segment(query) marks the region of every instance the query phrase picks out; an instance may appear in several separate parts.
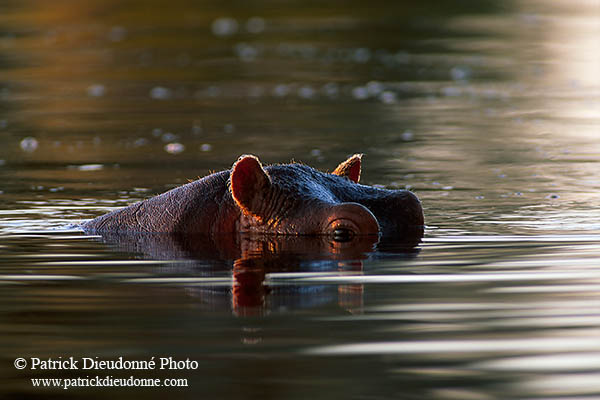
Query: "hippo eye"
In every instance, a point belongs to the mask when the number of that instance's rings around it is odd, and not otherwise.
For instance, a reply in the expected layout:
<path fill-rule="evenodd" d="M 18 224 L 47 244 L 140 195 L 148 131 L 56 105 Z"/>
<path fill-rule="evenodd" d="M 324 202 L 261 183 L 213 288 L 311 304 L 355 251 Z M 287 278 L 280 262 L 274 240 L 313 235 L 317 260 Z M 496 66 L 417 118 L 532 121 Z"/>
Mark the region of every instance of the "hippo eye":
<path fill-rule="evenodd" d="M 333 232 L 333 240 L 337 241 L 338 242 L 347 242 L 353 239 L 354 233 L 352 230 L 346 228 L 338 227 Z"/>

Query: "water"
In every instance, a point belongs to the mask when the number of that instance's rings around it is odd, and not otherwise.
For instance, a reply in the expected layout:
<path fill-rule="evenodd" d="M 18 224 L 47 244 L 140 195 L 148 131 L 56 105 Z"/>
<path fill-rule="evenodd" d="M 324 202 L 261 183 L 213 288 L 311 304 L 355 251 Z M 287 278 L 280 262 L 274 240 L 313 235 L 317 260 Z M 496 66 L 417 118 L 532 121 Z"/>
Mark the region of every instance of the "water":
<path fill-rule="evenodd" d="M 597 1 L 447 2 L 335 2 L 316 6 L 297 1 L 275 7 L 266 1 L 228 6 L 213 1 L 197 5 L 173 0 L 166 10 L 161 2 L 6 2 L 0 6 L 0 290 L 0 369 L 2 398 L 124 398 L 139 397 L 424 399 L 555 398 L 586 399 L 600 395 L 600 177 L 600 63 L 598 55 L 600 8 Z M 213 246 L 190 246 L 189 240 L 84 236 L 73 224 L 171 188 L 213 171 L 229 168 L 241 153 L 257 154 L 266 163 L 297 160 L 328 171 L 352 153 L 364 152 L 362 182 L 415 191 L 423 201 L 427 226 L 424 240 L 412 250 L 395 243 L 358 243 L 332 252 L 327 242 L 243 237 L 238 248 L 224 239 Z M 48 359 L 137 360 L 195 361 L 182 369 L 156 369 L 18 370 L 13 363 L 18 357 Z M 187 388 L 34 388 L 31 378 L 92 378 L 96 377 L 187 379 Z"/>

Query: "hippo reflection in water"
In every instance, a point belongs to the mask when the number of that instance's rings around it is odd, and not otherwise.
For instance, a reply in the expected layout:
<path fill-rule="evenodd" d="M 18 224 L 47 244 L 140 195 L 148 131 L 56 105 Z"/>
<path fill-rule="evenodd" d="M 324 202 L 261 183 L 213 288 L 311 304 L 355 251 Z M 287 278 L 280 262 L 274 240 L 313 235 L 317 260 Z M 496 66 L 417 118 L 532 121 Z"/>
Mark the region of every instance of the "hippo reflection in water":
<path fill-rule="evenodd" d="M 325 235 L 345 240 L 357 235 L 401 236 L 406 232 L 423 231 L 424 219 L 421 204 L 415 194 L 405 190 L 389 190 L 358 184 L 361 168 L 361 155 L 355 155 L 339 165 L 331 174 L 318 171 L 303 164 L 293 163 L 263 167 L 256 156 L 246 155 L 239 158 L 230 170 L 218 172 L 151 198 L 96 218 L 83 224 L 84 231 L 91 233 L 115 232 L 196 233 L 210 235 L 239 232 L 284 235 Z"/>
<path fill-rule="evenodd" d="M 300 164 L 288 164 L 263 167 L 255 156 L 242 156 L 229 171 L 220 172 L 84 223 L 83 228 L 86 232 L 100 234 L 104 241 L 126 251 L 140 254 L 153 259 L 209 261 L 193 274 L 210 275 L 211 269 L 229 270 L 233 261 L 230 305 L 236 314 L 256 313 L 279 300 L 286 308 L 315 302 L 314 286 L 277 286 L 273 289 L 265 282 L 267 274 L 283 272 L 362 272 L 362 260 L 375 255 L 375 247 L 380 252 L 390 251 L 412 257 L 423 234 L 423 211 L 416 195 L 404 190 L 386 190 L 359 184 L 361 155 L 354 155 L 337 167 L 331 175 Z M 362 302 L 362 284 L 344 284 L 337 288 L 338 305 L 347 309 L 360 309 Z M 194 290 L 195 295 L 214 303 L 219 291 L 201 287 Z M 188 275 L 193 264 L 183 262 L 181 272 Z M 169 275 L 177 273 L 178 263 L 169 263 Z M 310 287 L 310 296 L 301 294 Z M 272 300 L 265 302 L 268 293 Z"/>
<path fill-rule="evenodd" d="M 202 304 L 212 309 L 227 309 L 237 315 L 253 315 L 280 310 L 302 309 L 335 302 L 342 308 L 354 312 L 361 312 L 363 301 L 363 285 L 360 281 L 364 260 L 392 257 L 396 260 L 412 259 L 419 253 L 415 244 L 419 237 L 390 240 L 374 235 L 358 235 L 342 241 L 327 235 L 304 236 L 296 235 L 236 234 L 209 235 L 169 233 L 102 233 L 102 240 L 118 250 L 154 260 L 170 260 L 151 269 L 160 282 L 160 276 L 182 277 L 186 293 L 199 300 L 198 305 Z M 357 282 L 339 283 L 329 281 L 325 284 L 318 279 L 296 283 L 295 279 L 304 277 L 307 272 L 312 277 L 324 274 L 336 277 L 352 276 Z M 225 275 L 231 275 L 231 281 L 222 281 Z M 215 284 L 214 277 L 222 282 Z"/>

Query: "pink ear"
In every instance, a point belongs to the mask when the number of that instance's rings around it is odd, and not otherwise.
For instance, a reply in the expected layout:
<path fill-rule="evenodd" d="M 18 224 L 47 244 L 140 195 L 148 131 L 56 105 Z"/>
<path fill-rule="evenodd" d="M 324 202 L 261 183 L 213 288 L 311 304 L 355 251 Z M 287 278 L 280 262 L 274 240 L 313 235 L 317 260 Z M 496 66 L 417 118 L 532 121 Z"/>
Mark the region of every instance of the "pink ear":
<path fill-rule="evenodd" d="M 270 188 L 270 180 L 257 157 L 250 155 L 242 155 L 233 166 L 230 178 L 230 188 L 232 196 L 235 201 L 245 214 L 250 214 L 258 217 L 259 213 L 265 193 Z"/>
<path fill-rule="evenodd" d="M 346 177 L 358 184 L 360 179 L 361 169 L 361 160 L 362 154 L 355 154 L 340 164 L 338 166 L 333 172 L 332 174 L 340 176 Z"/>

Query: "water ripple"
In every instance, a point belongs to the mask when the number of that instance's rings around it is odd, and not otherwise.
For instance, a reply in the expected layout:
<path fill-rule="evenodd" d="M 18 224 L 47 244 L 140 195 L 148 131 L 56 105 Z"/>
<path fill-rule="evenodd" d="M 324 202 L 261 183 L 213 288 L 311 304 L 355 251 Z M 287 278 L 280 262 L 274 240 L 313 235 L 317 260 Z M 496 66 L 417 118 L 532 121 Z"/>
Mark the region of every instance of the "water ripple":
<path fill-rule="evenodd" d="M 356 343 L 309 348 L 303 351 L 304 354 L 334 356 L 376 354 L 422 354 L 433 353 L 437 354 L 452 353 L 486 353 L 535 352 L 584 351 L 600 351 L 600 341 L 593 335 L 588 337 L 558 337 L 554 338 L 538 337 L 519 339 L 459 340 L 398 341 L 365 343 Z"/>
<path fill-rule="evenodd" d="M 310 274 L 308 277 L 301 273 L 294 277 L 294 274 L 287 274 L 280 279 L 276 274 L 269 274 L 266 279 L 276 282 L 281 279 L 283 281 L 292 283 L 348 284 L 348 283 L 379 284 L 418 283 L 451 283 L 456 282 L 460 283 L 471 282 L 488 282 L 507 281 L 511 282 L 528 281 L 565 280 L 596 279 L 600 279 L 600 271 L 582 270 L 575 270 L 566 272 L 548 272 L 544 271 L 526 272 L 502 271 L 494 273 L 450 274 L 397 275 L 332 275 L 327 273 L 319 274 Z"/>

